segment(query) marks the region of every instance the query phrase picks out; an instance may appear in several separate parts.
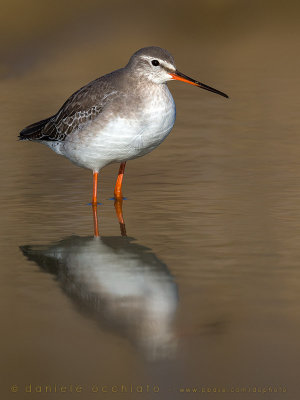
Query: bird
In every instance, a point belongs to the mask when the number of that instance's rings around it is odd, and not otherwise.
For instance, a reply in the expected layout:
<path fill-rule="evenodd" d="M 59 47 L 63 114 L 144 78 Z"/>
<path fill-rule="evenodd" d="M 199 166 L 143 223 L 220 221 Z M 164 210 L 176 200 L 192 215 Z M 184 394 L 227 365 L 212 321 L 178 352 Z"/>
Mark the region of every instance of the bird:
<path fill-rule="evenodd" d="M 164 141 L 174 126 L 176 115 L 176 108 L 175 103 L 166 83 L 173 80 L 182 81 L 222 96 L 228 98 L 227 94 L 187 76 L 177 70 L 173 56 L 166 50 L 156 46 L 150 46 L 138 50 L 130 58 L 126 66 L 96 79 L 79 89 L 68 98 L 56 114 L 26 127 L 19 133 L 19 139 L 39 142 L 46 145 L 58 154 L 64 156 L 78 166 L 93 170 L 93 186 L 92 205 L 97 205 L 97 195 L 98 173 L 106 166 L 115 162 L 120 164 L 119 171 L 114 191 L 114 199 L 123 200 L 122 185 L 126 162 L 145 155 L 153 150 Z"/>

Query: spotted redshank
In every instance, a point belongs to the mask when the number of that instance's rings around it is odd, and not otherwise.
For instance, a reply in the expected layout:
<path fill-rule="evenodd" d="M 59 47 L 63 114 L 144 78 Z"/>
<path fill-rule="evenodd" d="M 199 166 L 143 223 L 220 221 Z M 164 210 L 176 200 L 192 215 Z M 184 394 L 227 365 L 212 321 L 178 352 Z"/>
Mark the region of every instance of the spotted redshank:
<path fill-rule="evenodd" d="M 168 136 L 175 122 L 176 110 L 174 101 L 166 83 L 171 80 L 179 80 L 207 90 L 228 98 L 226 94 L 186 76 L 177 70 L 173 58 L 170 53 L 160 47 L 145 47 L 133 54 L 126 66 L 92 81 L 71 95 L 55 115 L 30 125 L 21 131 L 19 136 L 21 140 L 37 141 L 45 144 L 57 153 L 66 157 L 79 166 L 87 168 L 93 171 L 93 188 L 92 205 L 97 204 L 97 184 L 99 171 L 108 164 L 115 163 L 120 163 L 119 172 L 114 192 L 115 199 L 122 199 L 122 183 L 126 161 L 142 156 L 152 151 Z"/>

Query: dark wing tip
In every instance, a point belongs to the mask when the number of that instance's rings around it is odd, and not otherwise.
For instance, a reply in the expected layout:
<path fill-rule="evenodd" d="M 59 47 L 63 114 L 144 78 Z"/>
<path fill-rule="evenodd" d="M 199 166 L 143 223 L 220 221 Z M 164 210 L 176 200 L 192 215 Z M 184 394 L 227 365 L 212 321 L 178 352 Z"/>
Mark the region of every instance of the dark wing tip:
<path fill-rule="evenodd" d="M 44 127 L 53 117 L 52 116 L 50 117 L 32 124 L 24 128 L 19 134 L 18 139 L 21 140 L 31 140 L 38 139 L 40 135 L 40 133 Z"/>

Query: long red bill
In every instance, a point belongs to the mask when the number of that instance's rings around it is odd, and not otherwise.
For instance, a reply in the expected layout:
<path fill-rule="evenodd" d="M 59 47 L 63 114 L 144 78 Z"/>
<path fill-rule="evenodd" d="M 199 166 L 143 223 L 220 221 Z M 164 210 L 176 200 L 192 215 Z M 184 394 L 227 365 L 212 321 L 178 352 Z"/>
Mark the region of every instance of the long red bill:
<path fill-rule="evenodd" d="M 177 80 L 185 82 L 201 88 L 212 92 L 220 95 L 224 97 L 228 98 L 230 97 L 226 94 L 220 91 L 202 83 L 195 80 L 187 76 L 176 70 L 174 73 L 170 73 L 170 74 L 174 80 Z"/>

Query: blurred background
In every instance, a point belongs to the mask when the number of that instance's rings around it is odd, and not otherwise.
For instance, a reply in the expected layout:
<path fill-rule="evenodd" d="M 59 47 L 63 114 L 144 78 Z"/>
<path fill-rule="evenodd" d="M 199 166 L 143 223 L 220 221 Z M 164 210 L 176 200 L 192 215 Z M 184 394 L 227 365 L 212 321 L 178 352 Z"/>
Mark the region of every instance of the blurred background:
<path fill-rule="evenodd" d="M 189 398 L 191 394 L 179 392 L 179 386 L 244 387 L 288 387 L 288 392 L 275 397 L 296 400 L 298 392 L 299 357 L 300 163 L 299 71 L 300 67 L 300 3 L 296 1 L 242 0 L 66 1 L 2 0 L 0 16 L 0 115 L 1 135 L 0 158 L 1 189 L 0 232 L 1 265 L 2 359 L 3 397 L 28 398 L 22 391 L 25 384 L 80 383 L 86 386 L 85 399 L 96 397 L 87 390 L 90 384 L 159 384 L 161 399 Z M 111 198 L 118 168 L 116 164 L 101 171 L 99 184 L 101 244 L 90 248 L 93 226 L 91 211 L 87 204 L 91 196 L 92 172 L 77 167 L 40 144 L 17 142 L 18 132 L 27 125 L 54 114 L 71 94 L 89 81 L 125 65 L 137 49 L 152 45 L 163 47 L 174 56 L 179 71 L 229 94 L 230 100 L 179 82 L 168 84 L 177 105 L 177 121 L 171 134 L 163 144 L 150 155 L 127 163 L 124 185 L 124 216 L 130 241 L 122 242 Z M 133 279 L 148 283 L 120 301 L 111 288 L 116 281 L 129 288 Z M 93 262 L 106 268 L 98 272 L 103 285 L 95 291 L 89 271 Z M 52 263 L 58 247 L 65 256 L 56 265 Z M 232 399 L 232 393 L 206 395 L 210 398 Z M 102 308 L 92 307 L 85 300 L 95 297 Z M 20 393 L 12 395 L 9 387 L 14 384 L 20 385 Z M 240 398 L 252 400 L 252 393 L 244 393 Z M 158 301 L 149 304 L 148 291 Z M 275 395 L 269 392 L 263 398 L 273 400 Z M 84 256 L 77 273 L 74 266 Z M 87 257 L 91 253 L 98 255 L 91 260 Z"/>

